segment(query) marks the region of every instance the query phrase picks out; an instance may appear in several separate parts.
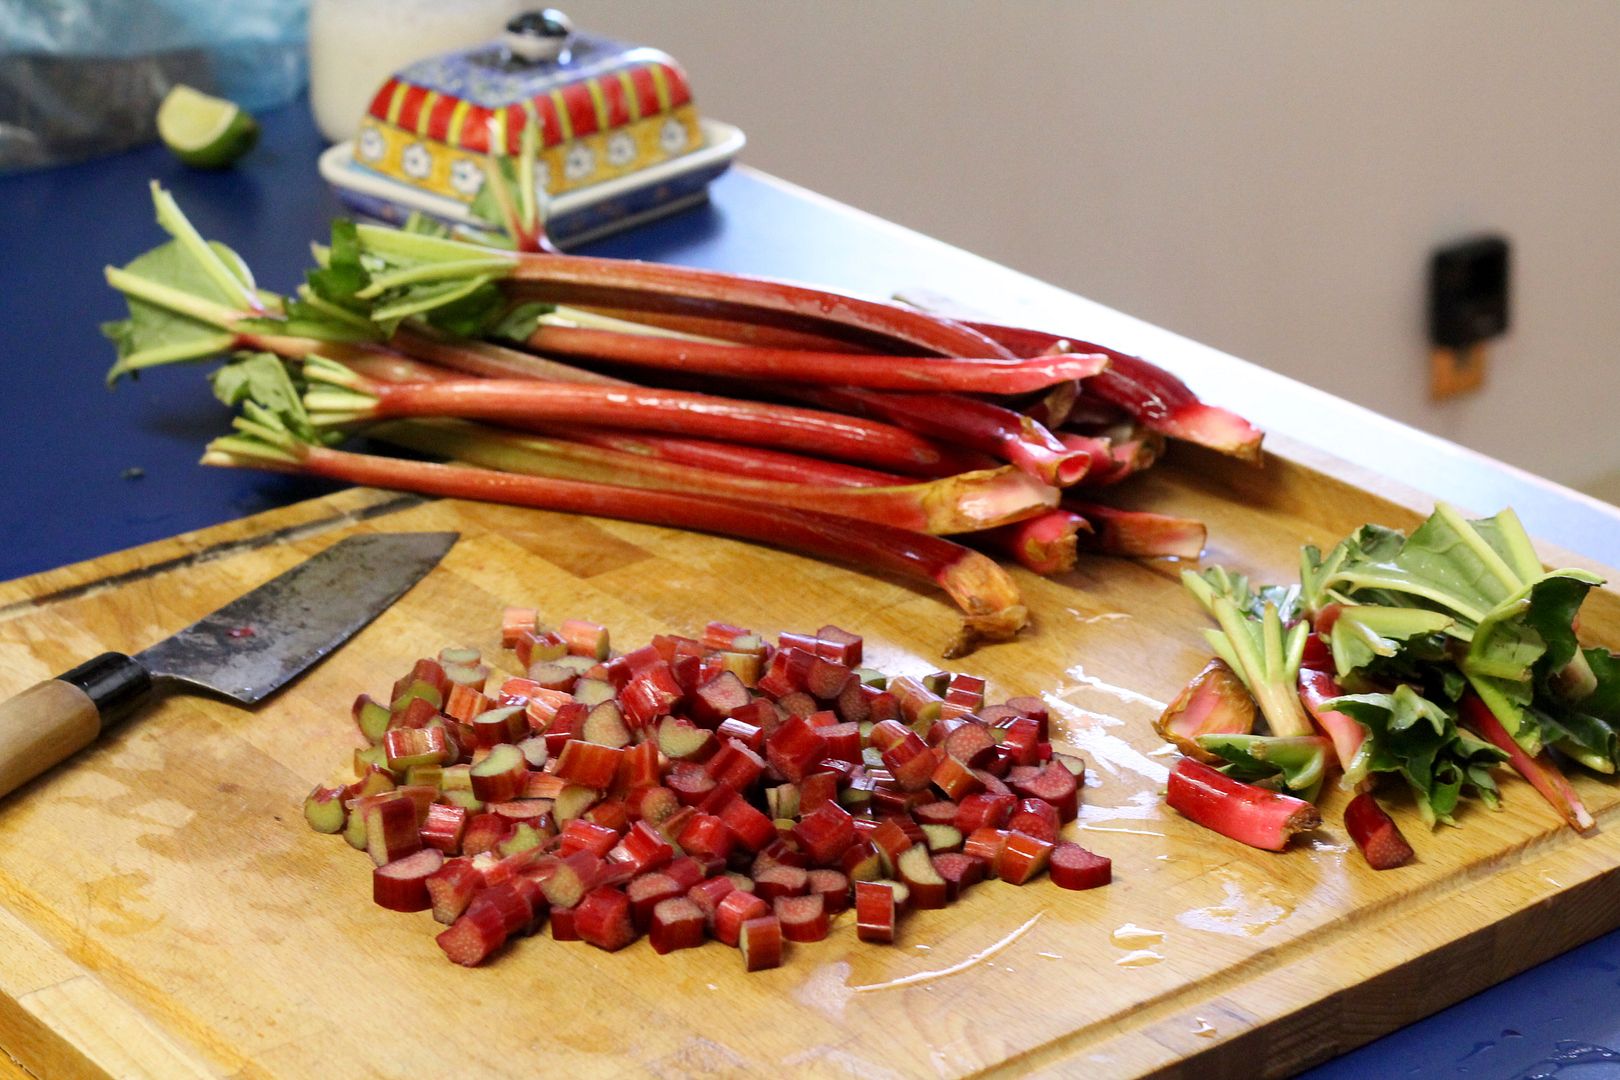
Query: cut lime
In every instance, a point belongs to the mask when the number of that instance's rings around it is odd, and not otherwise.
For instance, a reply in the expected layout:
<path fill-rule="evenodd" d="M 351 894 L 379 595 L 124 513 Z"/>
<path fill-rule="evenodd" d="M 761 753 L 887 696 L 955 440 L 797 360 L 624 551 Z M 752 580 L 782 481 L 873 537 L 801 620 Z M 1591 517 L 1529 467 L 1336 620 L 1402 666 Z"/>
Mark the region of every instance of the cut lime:
<path fill-rule="evenodd" d="M 165 145 L 185 163 L 198 167 L 217 168 L 228 166 L 249 150 L 257 140 L 259 128 L 255 120 L 230 101 L 214 97 L 182 84 L 174 86 L 161 102 L 156 117 L 158 133 Z"/>

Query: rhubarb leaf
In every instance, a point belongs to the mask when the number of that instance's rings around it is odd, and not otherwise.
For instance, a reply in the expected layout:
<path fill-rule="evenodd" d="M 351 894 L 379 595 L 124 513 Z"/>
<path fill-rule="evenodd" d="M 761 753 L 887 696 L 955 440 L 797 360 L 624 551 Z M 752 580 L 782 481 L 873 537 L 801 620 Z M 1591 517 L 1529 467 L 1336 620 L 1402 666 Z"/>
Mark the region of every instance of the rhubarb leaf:
<path fill-rule="evenodd" d="M 1324 737 L 1315 735 L 1286 737 L 1215 733 L 1198 736 L 1195 741 L 1200 748 L 1223 759 L 1228 765 L 1222 770 L 1237 779 L 1253 783 L 1263 782 L 1295 795 L 1319 790 L 1332 744 Z"/>
<path fill-rule="evenodd" d="M 1344 713 L 1368 729 L 1369 736 L 1344 780 L 1353 786 L 1371 773 L 1394 772 L 1403 776 L 1416 795 L 1419 810 L 1426 822 L 1453 824 L 1453 814 L 1465 786 L 1471 787 L 1493 807 L 1498 793 L 1489 769 L 1507 757 L 1506 754 L 1458 726 L 1454 714 L 1403 683 L 1391 693 L 1348 695 L 1324 702 L 1323 707 Z"/>
<path fill-rule="evenodd" d="M 1442 632 L 1453 624 L 1452 618 L 1442 613 L 1420 608 L 1349 605 L 1341 609 L 1328 635 L 1328 641 L 1338 677 L 1342 679 L 1382 659 L 1387 660 L 1397 657 L 1413 639 L 1427 638 Z"/>
<path fill-rule="evenodd" d="M 1184 571 L 1181 580 L 1214 616 L 1221 629 L 1206 631 L 1205 636 L 1216 655 L 1241 679 L 1261 709 L 1274 736 L 1303 736 L 1315 732 L 1295 690 L 1299 666 L 1310 627 L 1302 619 L 1285 628 L 1276 603 L 1261 601 L 1258 614 L 1250 614 L 1257 599 L 1245 582 L 1220 573 L 1213 577 Z M 1234 594 L 1245 602 L 1241 607 Z M 1292 603 L 1291 594 L 1284 602 Z"/>
<path fill-rule="evenodd" d="M 101 330 L 115 343 L 119 359 L 106 376 L 110 385 L 123 375 L 161 364 L 208 359 L 229 349 L 236 337 L 228 328 L 236 310 L 231 305 L 236 301 L 179 241 L 169 241 L 139 256 L 108 278 L 125 293 L 130 318 L 105 324 Z M 240 257 L 222 244 L 210 243 L 211 248 L 244 285 L 251 288 L 251 279 Z"/>
<path fill-rule="evenodd" d="M 217 398 L 232 408 L 249 401 L 278 418 L 283 426 L 302 441 L 314 443 L 319 440 L 302 403 L 300 392 L 282 360 L 268 353 L 246 354 L 217 370 L 211 377 L 212 388 Z"/>

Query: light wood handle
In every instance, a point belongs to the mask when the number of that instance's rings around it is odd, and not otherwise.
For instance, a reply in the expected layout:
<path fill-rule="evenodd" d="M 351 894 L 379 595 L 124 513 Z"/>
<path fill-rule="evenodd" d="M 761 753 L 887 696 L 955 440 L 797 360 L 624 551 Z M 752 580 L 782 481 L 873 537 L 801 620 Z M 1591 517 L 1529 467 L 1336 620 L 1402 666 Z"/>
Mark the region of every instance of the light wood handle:
<path fill-rule="evenodd" d="M 90 695 L 75 685 L 59 680 L 50 680 L 38 684 L 0 705 L 0 798 L 94 741 L 102 729 L 100 713 Z"/>

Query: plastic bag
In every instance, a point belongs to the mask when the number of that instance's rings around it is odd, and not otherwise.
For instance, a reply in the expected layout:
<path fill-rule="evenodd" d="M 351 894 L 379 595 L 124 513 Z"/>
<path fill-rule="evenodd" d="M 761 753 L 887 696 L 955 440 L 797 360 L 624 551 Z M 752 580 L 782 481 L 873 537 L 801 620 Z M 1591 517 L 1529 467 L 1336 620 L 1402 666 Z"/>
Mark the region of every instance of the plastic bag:
<path fill-rule="evenodd" d="M 307 0 L 0 0 L 0 170 L 53 164 L 120 150 L 155 138 L 155 108 L 172 85 L 183 82 L 230 99 L 251 111 L 272 107 L 296 97 L 306 82 Z"/>

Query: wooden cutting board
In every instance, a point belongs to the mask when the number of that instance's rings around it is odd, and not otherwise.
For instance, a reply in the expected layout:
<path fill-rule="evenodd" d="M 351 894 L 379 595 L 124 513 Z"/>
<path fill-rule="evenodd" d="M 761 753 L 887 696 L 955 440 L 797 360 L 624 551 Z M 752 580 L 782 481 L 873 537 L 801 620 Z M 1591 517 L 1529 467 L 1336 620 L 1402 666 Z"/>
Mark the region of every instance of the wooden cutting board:
<path fill-rule="evenodd" d="M 1202 615 L 1177 585 L 1178 565 L 1089 558 L 1069 576 L 1045 582 L 1019 572 L 1036 625 L 1017 643 L 986 648 L 955 666 L 989 678 L 994 695 L 1046 694 L 1056 736 L 1091 763 L 1076 840 L 1114 859 L 1115 884 L 1087 893 L 988 882 L 948 909 L 911 914 L 892 948 L 858 943 L 847 914 L 824 943 L 793 946 L 782 969 L 745 975 L 737 952 L 716 944 L 659 958 L 643 940 L 616 955 L 542 936 L 517 942 L 480 970 L 445 962 L 429 914 L 392 914 L 370 903 L 370 860 L 303 824 L 301 797 L 340 769 L 357 743 L 347 708 L 357 691 L 382 692 L 417 657 L 457 643 L 498 655 L 498 613 L 505 603 L 538 604 L 548 616 L 606 621 L 621 644 L 719 619 L 771 633 L 833 622 L 865 633 L 869 662 L 894 672 L 934 671 L 954 617 L 941 598 L 905 584 L 743 543 L 623 523 L 357 490 L 0 586 L 0 692 L 12 693 L 103 649 L 137 650 L 352 531 L 460 529 L 463 537 L 438 569 L 347 646 L 252 715 L 202 698 L 174 697 L 0 805 L 0 1047 L 37 1076 L 458 1076 L 561 1071 L 564 1075 L 949 1077 L 972 1074 L 1255 1076 L 1285 1074 L 1347 1050 L 1615 926 L 1616 786 L 1583 776 L 1576 784 L 1603 826 L 1585 839 L 1566 829 L 1523 782 L 1504 778 L 1505 811 L 1465 810 L 1460 828 L 1426 832 L 1408 807 L 1396 810 L 1420 856 L 1414 866 L 1380 874 L 1367 870 L 1338 825 L 1342 796 L 1327 801 L 1325 828 L 1283 856 L 1254 851 L 1188 824 L 1160 805 L 1167 764 L 1148 723 L 1205 658 Z M 1132 501 L 1204 518 L 1212 529 L 1208 558 L 1266 580 L 1290 579 L 1301 542 L 1326 546 L 1365 520 L 1410 528 L 1428 508 L 1420 497 L 1287 445 L 1260 470 L 1183 452 L 1128 493 Z M 1590 599 L 1582 624 L 1593 641 L 1620 644 L 1620 601 L 1603 591 Z"/>

